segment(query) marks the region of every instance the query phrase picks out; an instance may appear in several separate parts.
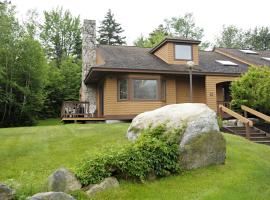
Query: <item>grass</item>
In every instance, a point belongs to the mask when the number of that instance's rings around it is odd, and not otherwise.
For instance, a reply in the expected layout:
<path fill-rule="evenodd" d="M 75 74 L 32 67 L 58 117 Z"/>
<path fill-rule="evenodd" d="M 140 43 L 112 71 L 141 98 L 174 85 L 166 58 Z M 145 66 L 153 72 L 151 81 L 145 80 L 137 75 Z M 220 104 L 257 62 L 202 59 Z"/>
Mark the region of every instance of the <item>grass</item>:
<path fill-rule="evenodd" d="M 48 126 L 57 125 L 61 125 L 63 124 L 60 118 L 49 118 L 51 119 L 39 120 L 38 121 L 36 125 L 37 126 Z"/>
<path fill-rule="evenodd" d="M 56 169 L 62 166 L 69 168 L 73 170 L 80 160 L 85 156 L 92 153 L 97 152 L 106 145 L 121 145 L 127 142 L 125 138 L 125 132 L 129 124 L 87 124 L 85 125 L 73 124 L 67 125 L 45 126 L 18 128 L 0 129 L 0 182 L 8 183 L 17 189 L 17 195 L 23 199 L 27 196 L 47 190 L 46 183 L 47 177 Z M 259 200 L 269 199 L 270 193 L 270 147 L 249 142 L 243 138 L 226 134 L 224 134 L 227 142 L 227 157 L 225 165 L 207 167 L 207 168 L 190 171 L 177 176 L 173 176 L 150 182 L 143 184 L 121 181 L 120 188 L 106 191 L 95 196 L 94 199 L 187 199 L 211 200 L 222 199 L 229 200 L 233 199 L 242 200 L 254 199 Z M 78 194 L 80 200 L 86 198 Z"/>

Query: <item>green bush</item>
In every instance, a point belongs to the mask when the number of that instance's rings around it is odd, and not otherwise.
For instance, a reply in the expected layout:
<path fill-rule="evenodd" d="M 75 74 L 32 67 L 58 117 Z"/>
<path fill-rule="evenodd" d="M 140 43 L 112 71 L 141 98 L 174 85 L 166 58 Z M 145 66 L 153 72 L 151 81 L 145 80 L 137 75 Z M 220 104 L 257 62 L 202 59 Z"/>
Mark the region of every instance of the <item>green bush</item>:
<path fill-rule="evenodd" d="M 135 142 L 117 149 L 113 148 L 108 148 L 101 153 L 87 158 L 82 161 L 76 171 L 76 175 L 83 185 L 93 184 L 101 181 L 105 178 L 111 176 L 115 176 L 119 178 L 139 180 L 143 182 L 149 174 L 154 174 L 159 177 L 166 176 L 172 173 L 178 173 L 180 169 L 178 161 L 179 153 L 179 141 L 184 129 L 176 129 L 165 134 L 165 125 L 161 125 L 156 128 L 150 128 L 143 131 Z"/>
<path fill-rule="evenodd" d="M 239 80 L 233 82 L 231 86 L 232 104 L 233 108 L 237 110 L 240 110 L 241 105 L 245 105 L 252 108 L 265 113 L 269 113 L 270 107 L 270 69 L 269 67 L 265 67 L 259 66 L 261 67 L 250 67 L 248 71 L 248 72 L 241 76 Z"/>

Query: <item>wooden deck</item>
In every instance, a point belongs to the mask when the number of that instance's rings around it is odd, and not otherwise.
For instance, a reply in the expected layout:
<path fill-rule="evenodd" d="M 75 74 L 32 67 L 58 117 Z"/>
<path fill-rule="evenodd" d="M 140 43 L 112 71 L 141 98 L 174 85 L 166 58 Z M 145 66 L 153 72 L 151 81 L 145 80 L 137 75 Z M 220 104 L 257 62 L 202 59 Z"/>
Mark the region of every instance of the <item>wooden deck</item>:
<path fill-rule="evenodd" d="M 106 119 L 102 116 L 98 116 L 97 113 L 96 107 L 92 105 L 88 102 L 71 101 L 70 101 L 63 102 L 63 103 L 61 111 L 61 120 L 65 122 L 66 121 L 72 121 L 76 122 L 79 121 L 83 122 L 88 121 L 103 121 Z"/>
<path fill-rule="evenodd" d="M 105 121 L 105 118 L 99 117 L 78 117 L 74 118 L 76 117 L 72 118 L 64 118 L 66 117 L 62 118 L 62 121 Z"/>

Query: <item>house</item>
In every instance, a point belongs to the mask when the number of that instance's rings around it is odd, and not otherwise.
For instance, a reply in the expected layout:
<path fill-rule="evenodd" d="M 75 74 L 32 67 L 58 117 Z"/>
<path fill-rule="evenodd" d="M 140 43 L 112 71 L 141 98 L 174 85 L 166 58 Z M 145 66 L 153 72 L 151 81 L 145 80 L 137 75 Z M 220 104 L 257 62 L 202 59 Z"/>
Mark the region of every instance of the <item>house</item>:
<path fill-rule="evenodd" d="M 227 49 L 223 48 L 216 48 L 212 51 L 200 51 L 199 48 L 200 41 L 182 38 L 166 38 L 154 48 L 142 48 L 130 46 L 120 46 L 96 45 L 96 25 L 94 20 L 84 20 L 83 32 L 82 57 L 83 61 L 82 72 L 82 83 L 80 91 L 80 102 L 65 102 L 62 111 L 62 118 L 65 120 L 129 120 L 140 113 L 158 108 L 168 104 L 183 103 L 188 102 L 205 103 L 212 109 L 217 110 L 218 104 L 227 104 L 230 100 L 230 95 L 229 86 L 231 82 L 247 71 L 250 65 L 270 65 L 270 52 L 254 52 L 250 50 Z M 192 77 L 192 87 L 189 85 Z"/>

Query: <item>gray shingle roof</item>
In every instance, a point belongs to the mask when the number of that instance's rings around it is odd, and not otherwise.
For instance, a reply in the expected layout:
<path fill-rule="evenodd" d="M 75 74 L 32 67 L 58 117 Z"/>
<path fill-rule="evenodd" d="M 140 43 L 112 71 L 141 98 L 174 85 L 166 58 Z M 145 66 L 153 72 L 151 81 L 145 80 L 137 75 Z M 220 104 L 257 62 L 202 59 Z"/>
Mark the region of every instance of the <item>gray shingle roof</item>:
<path fill-rule="evenodd" d="M 147 70 L 169 71 L 174 71 L 179 73 L 188 71 L 186 65 L 174 65 L 168 64 L 149 52 L 152 49 L 148 48 L 143 48 L 127 46 L 119 46 L 99 45 L 98 50 L 101 54 L 105 62 L 103 65 L 96 66 L 96 68 L 105 68 L 124 69 L 143 70 Z M 248 65 L 244 64 L 215 52 L 201 51 L 199 53 L 199 66 L 195 67 L 202 73 L 240 74 L 247 71 Z M 238 64 L 238 66 L 225 66 L 216 62 L 216 60 L 228 60 L 234 62 Z"/>
<path fill-rule="evenodd" d="M 270 59 L 270 51 L 254 51 L 258 53 L 259 54 L 247 54 L 243 52 L 238 49 L 224 48 L 215 48 L 215 49 L 231 55 L 238 58 L 242 60 L 244 60 L 255 65 L 264 66 L 270 66 L 270 61 L 268 61 L 262 58 L 263 57 L 269 57 Z"/>

